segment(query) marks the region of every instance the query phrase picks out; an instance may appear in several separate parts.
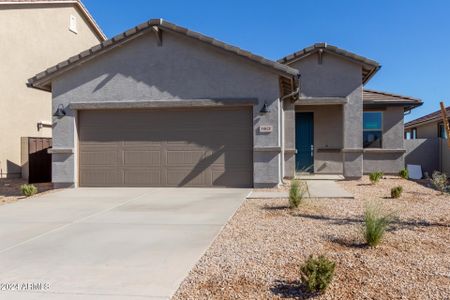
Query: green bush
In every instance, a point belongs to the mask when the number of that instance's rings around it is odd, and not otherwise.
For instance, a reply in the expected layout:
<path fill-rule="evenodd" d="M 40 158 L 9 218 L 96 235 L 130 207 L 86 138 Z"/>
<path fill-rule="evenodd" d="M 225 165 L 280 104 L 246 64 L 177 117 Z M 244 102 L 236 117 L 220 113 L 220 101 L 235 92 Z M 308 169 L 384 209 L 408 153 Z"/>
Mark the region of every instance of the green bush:
<path fill-rule="evenodd" d="M 369 174 L 369 178 L 372 184 L 374 184 L 378 183 L 381 178 L 383 177 L 383 173 L 381 172 L 374 172 Z"/>
<path fill-rule="evenodd" d="M 27 197 L 31 196 L 37 193 L 38 191 L 37 187 L 35 185 L 31 184 L 22 184 L 20 188 L 23 195 Z"/>
<path fill-rule="evenodd" d="M 433 186 L 442 193 L 446 192 L 447 190 L 447 177 L 445 173 L 442 173 L 438 171 L 434 171 L 431 179 Z"/>
<path fill-rule="evenodd" d="M 392 215 L 388 214 L 384 215 L 381 213 L 379 208 L 373 205 L 371 205 L 366 208 L 365 212 L 363 230 L 364 237 L 367 244 L 372 247 L 376 247 L 380 243 L 383 236 L 386 230 L 389 226 L 392 220 Z"/>
<path fill-rule="evenodd" d="M 328 286 L 330 284 L 334 274 L 336 264 L 322 255 L 317 258 L 310 256 L 304 265 L 300 267 L 301 276 L 301 280 L 306 286 L 309 292 L 323 292 Z"/>
<path fill-rule="evenodd" d="M 391 197 L 394 198 L 400 198 L 403 191 L 403 190 L 402 186 L 396 186 L 391 189 Z"/>
<path fill-rule="evenodd" d="M 291 185 L 289 192 L 289 202 L 290 208 L 298 208 L 302 201 L 303 200 L 304 192 L 303 188 L 298 180 L 292 180 Z"/>
<path fill-rule="evenodd" d="M 409 177 L 409 173 L 407 169 L 403 169 L 399 172 L 399 176 L 403 178 L 404 179 L 408 179 Z"/>

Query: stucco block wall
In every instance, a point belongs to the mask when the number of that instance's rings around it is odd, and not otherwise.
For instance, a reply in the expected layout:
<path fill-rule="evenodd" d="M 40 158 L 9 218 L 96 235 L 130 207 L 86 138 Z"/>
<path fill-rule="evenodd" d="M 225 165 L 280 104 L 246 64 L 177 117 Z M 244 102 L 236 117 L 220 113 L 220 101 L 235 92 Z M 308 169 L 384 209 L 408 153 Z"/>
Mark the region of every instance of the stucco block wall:
<path fill-rule="evenodd" d="M 416 127 L 417 129 L 417 138 L 423 139 L 424 138 L 437 138 L 438 136 L 438 131 L 437 122 L 433 122 L 433 123 L 426 124 Z"/>
<path fill-rule="evenodd" d="M 343 144 L 343 139 L 342 122 L 343 116 L 342 105 L 297 105 L 296 110 L 298 112 L 312 112 L 314 117 L 314 172 L 317 173 L 338 174 L 342 174 L 343 170 L 342 150 Z"/>
<path fill-rule="evenodd" d="M 2 5 L 0 7 L 0 64 L 3 72 L 0 72 L 0 141 L 0 177 L 21 177 L 21 137 L 51 137 L 51 127 L 46 127 L 38 130 L 37 123 L 41 121 L 51 122 L 51 93 L 29 88 L 25 85 L 28 79 L 43 70 L 77 53 L 98 43 L 99 39 L 85 21 L 83 16 L 72 4 L 32 5 Z M 69 20 L 71 14 L 77 18 L 78 34 L 69 31 Z"/>
<path fill-rule="evenodd" d="M 362 69 L 360 65 L 341 58 L 329 53 L 325 53 L 320 64 L 317 54 L 311 55 L 301 60 L 294 62 L 288 65 L 299 70 L 301 75 L 301 97 L 305 98 L 326 97 L 346 97 L 348 102 L 342 107 L 342 121 L 340 127 L 342 128 L 343 166 L 343 172 L 346 177 L 360 177 L 363 171 L 362 160 L 362 113 L 363 109 L 362 96 Z M 339 168 L 338 164 L 329 167 L 335 168 Z"/>
<path fill-rule="evenodd" d="M 53 111 L 60 104 L 65 105 L 67 114 L 64 118 L 54 120 L 54 148 L 73 148 L 74 154 L 65 154 L 65 161 L 59 157 L 53 164 L 54 171 L 53 181 L 63 184 L 77 183 L 77 165 L 74 159 L 77 155 L 77 144 L 75 114 L 68 106 L 71 102 L 132 101 L 200 99 L 257 99 L 258 104 L 253 107 L 254 142 L 254 186 L 272 186 L 278 184 L 280 179 L 280 151 L 274 150 L 268 152 L 264 147 L 280 147 L 278 122 L 279 114 L 279 88 L 278 75 L 273 70 L 178 34 L 163 31 L 162 46 L 158 46 L 154 33 L 150 31 L 137 38 L 62 75 L 53 82 Z M 273 125 L 272 133 L 260 133 L 258 129 L 260 125 Z M 260 116 L 259 111 L 265 102 L 269 106 L 270 112 Z"/>

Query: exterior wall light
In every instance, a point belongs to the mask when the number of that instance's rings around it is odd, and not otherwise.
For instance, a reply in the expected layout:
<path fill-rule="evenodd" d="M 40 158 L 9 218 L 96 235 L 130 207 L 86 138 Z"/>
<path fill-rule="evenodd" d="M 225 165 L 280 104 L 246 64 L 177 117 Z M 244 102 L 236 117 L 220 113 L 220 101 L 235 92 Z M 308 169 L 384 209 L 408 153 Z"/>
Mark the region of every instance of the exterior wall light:
<path fill-rule="evenodd" d="M 60 118 L 64 117 L 66 114 L 66 112 L 65 112 L 63 104 L 59 104 L 56 111 L 53 116 Z"/>
<path fill-rule="evenodd" d="M 266 103 L 265 102 L 260 111 L 260 114 L 266 114 L 270 112 Z"/>

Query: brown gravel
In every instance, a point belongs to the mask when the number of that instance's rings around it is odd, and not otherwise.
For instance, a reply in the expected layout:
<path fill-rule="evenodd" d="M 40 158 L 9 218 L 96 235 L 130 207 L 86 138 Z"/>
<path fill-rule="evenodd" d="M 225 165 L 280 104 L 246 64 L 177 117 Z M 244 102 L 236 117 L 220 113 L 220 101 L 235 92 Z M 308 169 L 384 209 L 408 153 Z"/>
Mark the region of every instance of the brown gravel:
<path fill-rule="evenodd" d="M 20 186 L 27 183 L 27 181 L 23 179 L 0 179 L 0 205 L 1 205 L 17 201 L 26 198 L 21 193 Z M 34 185 L 38 188 L 38 195 L 49 192 L 52 188 L 52 183 L 38 183 Z"/>
<path fill-rule="evenodd" d="M 331 199 L 309 200 L 298 210 L 294 212 L 288 209 L 286 200 L 247 200 L 240 208 L 182 284 L 173 299 L 307 299 L 313 297 L 305 292 L 298 281 L 299 267 L 310 254 L 324 254 L 337 262 L 336 274 L 332 283 L 326 293 L 313 299 L 450 299 L 450 195 L 443 195 L 418 183 L 388 176 L 374 187 L 365 176 L 362 180 L 340 182 L 345 189 L 353 193 L 357 199 Z M 398 218 L 377 248 L 366 248 L 360 236 L 362 215 L 366 201 L 377 202 L 387 211 L 394 211 Z M 390 188 L 401 184 L 405 191 L 400 199 L 390 199 Z"/>

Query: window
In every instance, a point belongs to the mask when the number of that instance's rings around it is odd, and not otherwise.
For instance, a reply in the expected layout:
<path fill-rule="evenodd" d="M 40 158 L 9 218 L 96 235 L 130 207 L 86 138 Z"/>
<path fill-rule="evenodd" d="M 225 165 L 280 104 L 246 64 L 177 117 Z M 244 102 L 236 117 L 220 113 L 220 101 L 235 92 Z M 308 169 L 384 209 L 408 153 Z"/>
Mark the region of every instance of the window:
<path fill-rule="evenodd" d="M 363 112 L 363 148 L 382 148 L 382 112 Z"/>
<path fill-rule="evenodd" d="M 404 137 L 406 140 L 417 139 L 417 128 L 414 128 L 410 129 L 411 130 L 405 132 L 405 137 Z"/>
<path fill-rule="evenodd" d="M 417 139 L 417 128 L 413 128 L 411 134 L 411 139 Z"/>
<path fill-rule="evenodd" d="M 438 137 L 440 138 L 447 139 L 447 135 L 444 124 L 442 122 L 438 124 Z"/>

